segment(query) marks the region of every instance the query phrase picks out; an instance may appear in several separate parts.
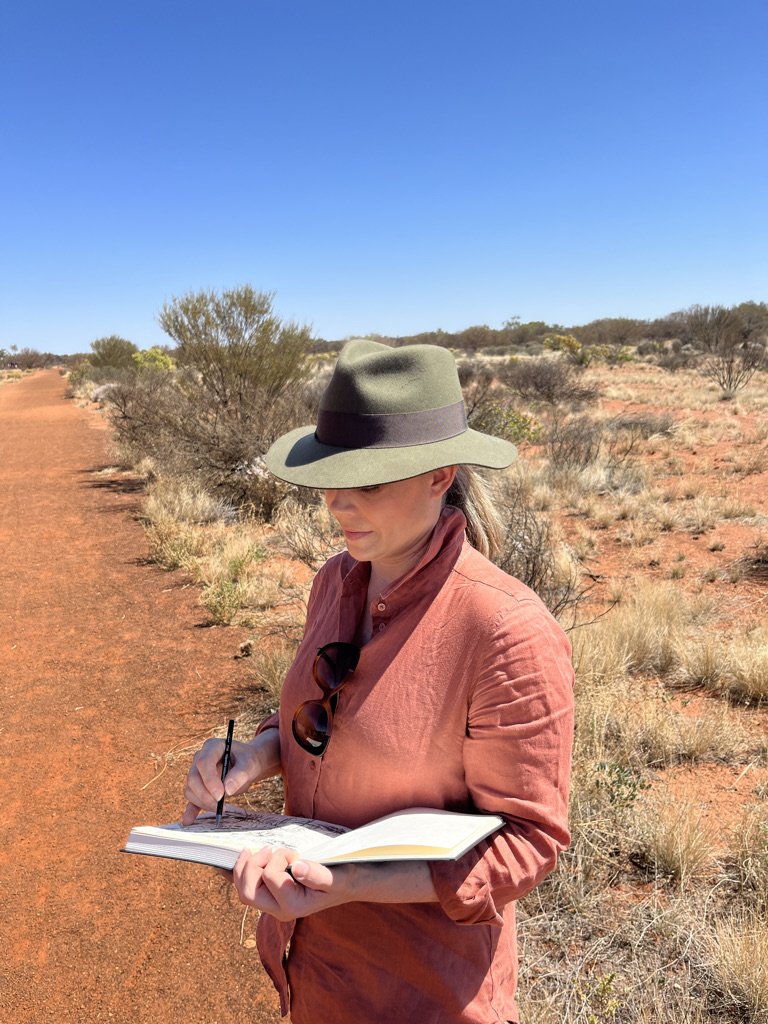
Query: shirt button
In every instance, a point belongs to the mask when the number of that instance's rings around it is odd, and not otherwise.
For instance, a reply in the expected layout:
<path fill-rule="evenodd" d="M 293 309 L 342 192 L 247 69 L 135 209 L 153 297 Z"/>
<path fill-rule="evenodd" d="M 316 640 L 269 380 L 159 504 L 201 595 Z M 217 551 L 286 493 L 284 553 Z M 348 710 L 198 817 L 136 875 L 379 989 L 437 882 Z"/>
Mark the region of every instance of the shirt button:
<path fill-rule="evenodd" d="M 377 610 L 383 613 L 386 609 L 386 604 L 383 602 L 379 602 L 377 605 Z"/>
<path fill-rule="evenodd" d="M 314 771 L 315 769 L 316 771 L 316 763 L 314 760 L 310 762 L 310 769 Z"/>
<path fill-rule="evenodd" d="M 384 623 L 380 623 L 378 626 L 378 631 L 380 632 L 384 630 L 385 629 L 385 625 Z"/>

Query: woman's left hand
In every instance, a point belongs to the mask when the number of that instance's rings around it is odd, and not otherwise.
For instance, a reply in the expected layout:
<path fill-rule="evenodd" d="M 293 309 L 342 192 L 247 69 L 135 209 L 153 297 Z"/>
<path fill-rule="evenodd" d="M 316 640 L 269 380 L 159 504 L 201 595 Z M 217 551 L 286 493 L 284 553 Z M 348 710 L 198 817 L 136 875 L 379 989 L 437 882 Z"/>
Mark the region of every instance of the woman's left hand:
<path fill-rule="evenodd" d="M 232 872 L 232 879 L 242 903 L 250 905 L 283 921 L 287 921 L 306 916 L 349 901 L 353 898 L 349 884 L 355 866 L 347 865 L 331 869 L 318 863 L 301 859 L 295 851 L 265 847 L 259 850 L 243 850 Z M 285 870 L 291 864 L 291 875 Z"/>
<path fill-rule="evenodd" d="M 437 902 L 437 898 L 428 864 L 424 861 L 339 864 L 333 868 L 302 858 L 295 851 L 265 847 L 259 850 L 246 850 L 241 853 L 230 876 L 242 903 L 253 906 L 283 921 L 295 920 L 348 902 L 409 903 Z M 291 875 L 285 870 L 290 865 Z"/>

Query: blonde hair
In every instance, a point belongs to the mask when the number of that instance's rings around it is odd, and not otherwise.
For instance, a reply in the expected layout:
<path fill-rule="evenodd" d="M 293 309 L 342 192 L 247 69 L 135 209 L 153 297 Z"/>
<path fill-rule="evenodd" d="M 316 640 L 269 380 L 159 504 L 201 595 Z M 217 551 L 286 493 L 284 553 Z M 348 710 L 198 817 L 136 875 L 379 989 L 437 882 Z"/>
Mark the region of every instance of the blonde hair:
<path fill-rule="evenodd" d="M 467 540 L 484 556 L 492 560 L 499 555 L 503 547 L 505 532 L 505 525 L 494 503 L 490 487 L 473 467 L 466 465 L 458 465 L 455 478 L 446 495 L 445 503 L 462 511 L 467 521 Z"/>

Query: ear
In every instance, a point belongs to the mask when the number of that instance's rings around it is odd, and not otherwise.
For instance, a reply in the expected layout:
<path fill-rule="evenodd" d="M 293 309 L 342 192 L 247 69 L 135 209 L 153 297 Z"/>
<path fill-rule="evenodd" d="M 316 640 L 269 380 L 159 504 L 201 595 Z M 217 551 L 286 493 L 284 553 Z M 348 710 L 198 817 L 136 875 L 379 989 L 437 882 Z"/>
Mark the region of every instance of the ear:
<path fill-rule="evenodd" d="M 432 471 L 430 489 L 432 497 L 441 498 L 449 490 L 455 478 L 457 470 L 457 466 L 448 466 Z"/>

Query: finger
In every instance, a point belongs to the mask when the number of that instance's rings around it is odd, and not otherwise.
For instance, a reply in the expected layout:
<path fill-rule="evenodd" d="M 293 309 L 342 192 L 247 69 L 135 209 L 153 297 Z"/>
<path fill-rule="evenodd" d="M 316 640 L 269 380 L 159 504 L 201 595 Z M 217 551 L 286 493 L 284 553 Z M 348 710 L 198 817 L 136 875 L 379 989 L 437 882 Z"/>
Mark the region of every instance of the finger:
<path fill-rule="evenodd" d="M 321 891 L 329 891 L 334 882 L 332 871 L 326 866 L 318 863 L 299 859 L 294 861 L 291 865 L 291 877 L 298 883 L 306 888 Z"/>
<path fill-rule="evenodd" d="M 180 821 L 183 826 L 187 826 L 193 824 L 202 809 L 192 802 L 188 802 L 182 815 Z"/>
<path fill-rule="evenodd" d="M 285 900 L 293 900 L 298 892 L 296 883 L 288 869 L 298 859 L 298 854 L 294 851 L 282 848 L 273 849 L 272 854 L 264 868 L 262 876 L 262 883 L 279 904 L 283 904 Z"/>
<path fill-rule="evenodd" d="M 271 848 L 265 847 L 258 850 L 243 850 L 233 868 L 232 877 L 241 902 L 245 904 L 254 906 L 263 912 L 274 913 L 279 912 L 279 906 L 269 890 L 264 884 L 264 868 L 271 858 L 272 852 Z"/>
<path fill-rule="evenodd" d="M 207 740 L 195 757 L 194 766 L 197 770 L 202 785 L 209 794 L 217 801 L 224 795 L 224 788 L 221 781 L 221 775 L 224 747 L 224 742 L 219 740 Z"/>
<path fill-rule="evenodd" d="M 184 788 L 184 795 L 188 802 L 202 809 L 212 809 L 216 806 L 217 800 L 208 790 L 203 783 L 195 765 L 193 765 L 187 777 Z"/>

